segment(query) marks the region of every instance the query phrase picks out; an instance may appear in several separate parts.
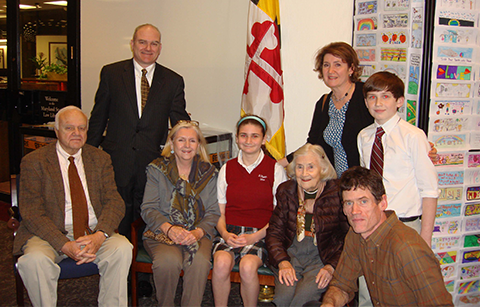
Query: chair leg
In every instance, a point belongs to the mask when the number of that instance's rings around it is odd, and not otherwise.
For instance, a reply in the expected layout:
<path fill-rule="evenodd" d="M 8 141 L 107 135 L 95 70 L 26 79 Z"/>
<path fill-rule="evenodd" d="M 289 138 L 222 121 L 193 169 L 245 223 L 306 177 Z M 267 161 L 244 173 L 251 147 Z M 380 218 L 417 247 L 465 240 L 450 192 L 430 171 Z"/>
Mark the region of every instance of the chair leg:
<path fill-rule="evenodd" d="M 23 307 L 24 305 L 24 287 L 22 279 L 18 271 L 15 266 L 15 271 L 16 287 L 17 305 Z"/>
<path fill-rule="evenodd" d="M 132 307 L 137 307 L 138 305 L 137 286 L 137 274 L 136 270 L 131 270 L 131 291 Z"/>

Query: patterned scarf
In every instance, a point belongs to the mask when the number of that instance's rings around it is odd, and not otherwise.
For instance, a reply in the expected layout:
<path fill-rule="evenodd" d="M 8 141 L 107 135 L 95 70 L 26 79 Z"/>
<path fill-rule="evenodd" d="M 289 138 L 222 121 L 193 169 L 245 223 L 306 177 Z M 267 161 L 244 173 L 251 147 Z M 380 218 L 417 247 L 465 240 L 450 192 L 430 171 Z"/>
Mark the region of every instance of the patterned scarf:
<path fill-rule="evenodd" d="M 196 229 L 196 225 L 202 220 L 205 214 L 205 209 L 200 194 L 215 173 L 215 167 L 209 163 L 201 161 L 197 154 L 193 159 L 188 181 L 183 180 L 178 173 L 177 164 L 174 156 L 167 158 L 159 159 L 158 168 L 169 180 L 173 184 L 174 188 L 170 200 L 170 218 L 171 224 L 180 226 L 190 231 Z M 198 241 L 193 244 L 183 247 L 189 254 L 188 264 L 191 264 L 195 255 L 199 247 Z"/>
<path fill-rule="evenodd" d="M 297 238 L 298 242 L 301 242 L 305 237 L 305 219 L 306 211 L 305 204 L 304 200 L 299 197 L 299 208 L 297 212 Z M 317 245 L 316 241 L 315 224 L 313 218 L 310 229 L 314 236 L 313 238 L 313 242 L 315 246 Z"/>

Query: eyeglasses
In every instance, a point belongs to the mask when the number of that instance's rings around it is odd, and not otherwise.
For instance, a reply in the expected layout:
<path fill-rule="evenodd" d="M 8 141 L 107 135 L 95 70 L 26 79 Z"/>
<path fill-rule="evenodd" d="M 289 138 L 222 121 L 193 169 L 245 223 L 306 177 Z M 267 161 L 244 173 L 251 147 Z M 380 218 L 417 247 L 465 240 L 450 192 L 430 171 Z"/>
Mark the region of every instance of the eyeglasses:
<path fill-rule="evenodd" d="M 191 124 L 191 125 L 199 127 L 199 122 L 195 120 L 179 120 L 177 124 Z"/>

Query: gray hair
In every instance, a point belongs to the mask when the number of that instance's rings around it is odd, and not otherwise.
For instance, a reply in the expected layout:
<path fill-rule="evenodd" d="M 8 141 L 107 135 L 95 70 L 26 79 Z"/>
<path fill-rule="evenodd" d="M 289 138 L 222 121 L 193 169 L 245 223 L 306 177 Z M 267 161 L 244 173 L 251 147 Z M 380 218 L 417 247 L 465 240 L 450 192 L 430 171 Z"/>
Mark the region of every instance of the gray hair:
<path fill-rule="evenodd" d="M 81 109 L 73 105 L 69 105 L 61 109 L 56 113 L 55 118 L 55 130 L 59 131 L 59 124 L 60 118 L 62 114 L 68 111 L 77 111 L 81 113 L 85 118 L 87 123 L 87 131 L 88 129 L 88 119 Z"/>
<path fill-rule="evenodd" d="M 324 149 L 318 145 L 314 145 L 307 143 L 301 147 L 294 153 L 294 157 L 291 163 L 287 167 L 287 173 L 291 178 L 295 179 L 295 173 L 296 163 L 297 157 L 305 155 L 310 152 L 314 154 L 318 157 L 320 168 L 321 166 L 321 180 L 325 181 L 338 178 L 336 172 L 325 153 Z"/>

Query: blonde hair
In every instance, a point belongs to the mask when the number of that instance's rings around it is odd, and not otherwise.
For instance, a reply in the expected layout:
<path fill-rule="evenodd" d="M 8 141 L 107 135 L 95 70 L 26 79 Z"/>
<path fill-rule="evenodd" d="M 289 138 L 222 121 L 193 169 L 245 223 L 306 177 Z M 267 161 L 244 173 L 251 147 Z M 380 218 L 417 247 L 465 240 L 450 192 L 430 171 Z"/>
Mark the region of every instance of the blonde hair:
<path fill-rule="evenodd" d="M 201 160 L 205 162 L 209 162 L 209 157 L 206 150 L 206 141 L 198 125 L 198 122 L 194 121 L 181 120 L 172 128 L 167 137 L 167 141 L 164 148 L 162 152 L 162 156 L 169 158 L 169 157 L 173 156 L 172 147 L 173 141 L 177 132 L 181 129 L 192 129 L 196 132 L 199 145 L 197 149 L 197 154 L 199 154 Z"/>
<path fill-rule="evenodd" d="M 314 154 L 318 157 L 320 167 L 321 167 L 322 171 L 320 172 L 322 181 L 326 181 L 332 179 L 336 179 L 337 175 L 335 170 L 329 160 L 324 151 L 322 147 L 318 145 L 314 145 L 307 143 L 301 147 L 294 153 L 294 157 L 291 163 L 287 167 L 287 173 L 291 178 L 295 179 L 295 173 L 296 163 L 297 157 L 305 155 L 310 152 Z"/>

